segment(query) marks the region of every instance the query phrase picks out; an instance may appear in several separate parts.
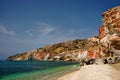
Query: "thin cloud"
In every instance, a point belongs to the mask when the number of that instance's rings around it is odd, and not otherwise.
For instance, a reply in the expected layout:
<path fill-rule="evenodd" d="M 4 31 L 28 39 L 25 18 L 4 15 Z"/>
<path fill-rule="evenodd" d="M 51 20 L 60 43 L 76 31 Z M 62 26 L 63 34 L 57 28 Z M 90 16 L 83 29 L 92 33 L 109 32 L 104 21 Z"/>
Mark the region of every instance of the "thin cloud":
<path fill-rule="evenodd" d="M 51 24 L 44 23 L 40 23 L 38 26 L 38 28 L 39 32 L 43 35 L 47 35 L 54 31 L 55 31 L 56 28 L 50 25 Z"/>
<path fill-rule="evenodd" d="M 2 34 L 14 36 L 15 34 L 15 32 L 7 29 L 6 27 L 0 26 L 0 34 Z"/>
<path fill-rule="evenodd" d="M 33 36 L 33 34 L 30 30 L 26 30 L 25 33 L 26 33 L 30 36 Z"/>
<path fill-rule="evenodd" d="M 30 36 L 47 36 L 51 34 L 52 32 L 56 31 L 56 27 L 53 26 L 49 24 L 45 23 L 38 23 L 40 24 L 35 24 L 33 28 L 26 30 L 25 33 L 26 33 Z"/>

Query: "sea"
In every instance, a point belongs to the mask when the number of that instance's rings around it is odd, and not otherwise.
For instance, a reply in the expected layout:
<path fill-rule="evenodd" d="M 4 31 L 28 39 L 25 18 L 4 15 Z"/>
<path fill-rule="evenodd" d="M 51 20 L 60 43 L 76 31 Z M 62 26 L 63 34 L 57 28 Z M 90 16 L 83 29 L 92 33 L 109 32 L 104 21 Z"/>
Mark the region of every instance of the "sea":
<path fill-rule="evenodd" d="M 56 80 L 60 77 L 71 72 L 73 72 L 79 69 L 79 63 L 77 62 L 68 62 L 60 61 L 56 62 L 52 61 L 0 61 L 0 80 Z"/>

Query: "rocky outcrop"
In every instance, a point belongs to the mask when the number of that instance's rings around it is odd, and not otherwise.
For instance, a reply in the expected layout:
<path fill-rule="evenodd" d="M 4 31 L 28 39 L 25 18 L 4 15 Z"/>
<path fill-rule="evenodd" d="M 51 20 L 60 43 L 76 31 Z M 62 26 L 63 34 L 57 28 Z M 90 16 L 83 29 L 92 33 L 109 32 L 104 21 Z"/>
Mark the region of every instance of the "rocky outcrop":
<path fill-rule="evenodd" d="M 65 61 L 76 61 L 78 60 L 77 57 L 80 52 L 84 52 L 86 50 L 90 50 L 88 51 L 91 55 L 90 51 L 95 52 L 93 51 L 98 49 L 98 38 L 96 37 L 92 37 L 94 38 L 83 39 L 79 39 L 71 41 L 59 43 L 57 44 L 45 46 L 45 47 L 34 50 L 33 50 L 26 52 L 15 55 L 8 57 L 8 60 L 33 60 L 48 61 L 62 61 L 60 60 Z M 89 57 L 90 59 L 90 56 Z"/>
<path fill-rule="evenodd" d="M 103 25 L 105 28 L 105 33 L 107 34 L 111 34 L 116 33 L 120 34 L 120 6 L 119 6 L 112 8 L 107 10 L 107 11 L 102 14 L 103 18 L 102 17 Z"/>
<path fill-rule="evenodd" d="M 111 57 L 115 57 L 113 56 L 117 54 L 115 52 L 120 50 L 120 6 L 116 6 L 118 7 L 111 8 L 104 12 L 102 15 L 103 18 L 102 19 L 103 24 L 101 25 L 104 25 L 100 27 L 99 32 L 100 46 L 101 51 L 100 52 L 101 57 L 108 57 L 106 58 Z M 114 50 L 114 51 L 112 50 L 113 48 Z M 120 55 L 120 52 L 119 53 Z"/>

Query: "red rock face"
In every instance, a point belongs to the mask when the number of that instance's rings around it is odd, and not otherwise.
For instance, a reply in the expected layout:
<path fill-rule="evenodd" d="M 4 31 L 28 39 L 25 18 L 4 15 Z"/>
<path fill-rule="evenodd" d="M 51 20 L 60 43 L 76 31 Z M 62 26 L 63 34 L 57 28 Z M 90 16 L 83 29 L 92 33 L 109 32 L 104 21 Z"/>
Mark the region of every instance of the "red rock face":
<path fill-rule="evenodd" d="M 88 51 L 87 58 L 93 58 L 94 54 L 94 52 L 92 51 Z"/>
<path fill-rule="evenodd" d="M 44 57 L 46 53 L 42 52 L 41 53 L 37 53 L 35 56 L 36 61 L 37 60 L 40 60 L 44 58 L 42 57 Z"/>
<path fill-rule="evenodd" d="M 92 50 L 90 51 L 89 49 L 87 56 L 88 59 L 95 59 L 99 57 L 99 51 L 97 50 Z"/>
<path fill-rule="evenodd" d="M 99 29 L 99 39 L 102 39 L 105 35 L 104 29 L 105 31 L 103 24 Z"/>

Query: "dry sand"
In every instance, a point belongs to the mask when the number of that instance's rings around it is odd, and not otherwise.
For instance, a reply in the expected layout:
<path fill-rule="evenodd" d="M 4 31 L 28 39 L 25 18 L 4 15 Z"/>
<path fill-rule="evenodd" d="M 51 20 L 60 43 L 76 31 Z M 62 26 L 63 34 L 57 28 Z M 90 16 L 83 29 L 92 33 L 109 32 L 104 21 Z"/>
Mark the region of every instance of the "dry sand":
<path fill-rule="evenodd" d="M 104 65 L 106 64 L 100 65 L 91 65 L 83 66 L 80 68 L 81 69 L 72 73 L 70 73 L 66 75 L 59 78 L 57 79 L 60 80 L 120 80 L 120 63 L 118 64 L 109 64 L 111 65 L 108 64 Z"/>

